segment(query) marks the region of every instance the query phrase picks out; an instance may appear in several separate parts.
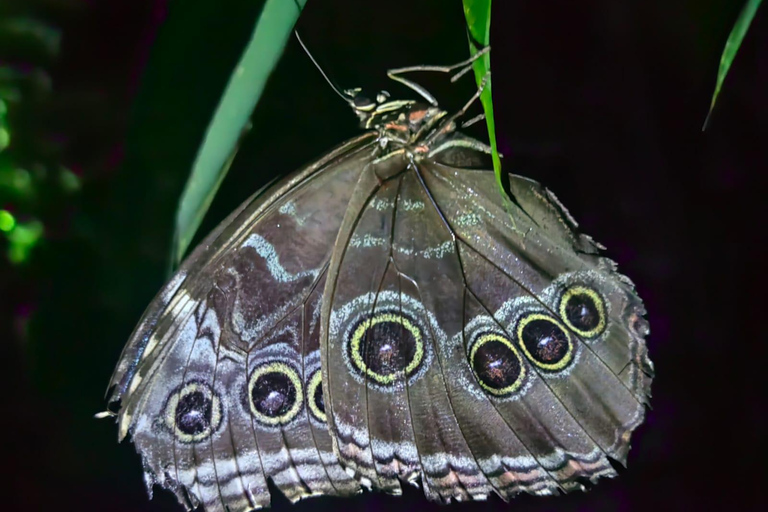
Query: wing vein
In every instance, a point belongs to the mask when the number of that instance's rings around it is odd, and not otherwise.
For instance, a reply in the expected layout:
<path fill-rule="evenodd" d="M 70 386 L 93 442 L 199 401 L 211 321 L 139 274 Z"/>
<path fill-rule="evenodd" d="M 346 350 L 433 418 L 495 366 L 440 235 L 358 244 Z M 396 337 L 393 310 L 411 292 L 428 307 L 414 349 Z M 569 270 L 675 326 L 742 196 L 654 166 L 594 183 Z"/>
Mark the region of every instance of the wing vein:
<path fill-rule="evenodd" d="M 467 282 L 458 242 L 459 239 L 466 244 L 455 231 L 443 213 L 436 200 L 426 184 L 417 166 L 413 165 L 418 177 L 419 182 L 433 207 L 438 214 L 445 227 L 450 233 L 461 271 L 462 283 L 465 289 L 468 290 L 488 313 L 491 318 L 498 324 L 495 318 L 487 308 L 471 290 Z M 553 397 L 560 403 L 562 407 L 574 420 L 581 428 L 594 444 L 604 453 L 605 452 L 595 441 L 580 422 L 578 422 L 568 408 L 554 392 L 544 378 L 539 376 L 550 391 Z M 495 405 L 491 403 L 503 420 L 504 417 Z M 530 294 L 538 300 L 538 298 L 527 289 L 523 287 L 526 292 Z M 535 457 L 540 466 L 545 469 L 538 457 Z M 506 420 L 504 420 L 512 433 L 514 431 Z M 556 478 L 553 477 L 557 485 L 562 488 Z M 530 449 L 522 442 L 521 443 L 530 453 Z M 548 433 L 549 431 L 544 424 L 542 425 Z M 507 276 L 514 281 L 515 281 L 511 276 Z M 477 252 L 473 247 L 472 248 L 473 251 Z M 507 331 L 502 326 L 502 330 Z M 539 374 L 538 370 L 534 370 Z"/>

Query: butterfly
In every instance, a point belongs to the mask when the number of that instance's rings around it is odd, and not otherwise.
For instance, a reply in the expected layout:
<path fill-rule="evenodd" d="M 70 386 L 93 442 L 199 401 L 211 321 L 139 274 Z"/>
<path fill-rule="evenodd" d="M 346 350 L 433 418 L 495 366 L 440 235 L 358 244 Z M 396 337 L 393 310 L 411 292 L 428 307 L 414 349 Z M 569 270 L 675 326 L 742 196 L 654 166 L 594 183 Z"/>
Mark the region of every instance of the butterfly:
<path fill-rule="evenodd" d="M 584 488 L 584 483 L 616 475 L 610 459 L 625 463 L 632 431 L 643 422 L 653 374 L 644 339 L 648 332 L 644 308 L 630 280 L 617 272 L 615 263 L 600 254 L 601 246 L 583 234 L 552 192 L 528 178 L 508 175 L 513 204 L 501 197 L 492 172 L 482 168 L 488 147 L 458 131 L 457 121 L 471 103 L 451 116 L 417 85 L 427 102 L 364 98 L 357 89 L 342 93 L 366 130 L 313 163 L 250 197 L 197 247 L 150 304 L 125 347 L 110 383 L 120 439 L 130 435 L 141 458 L 149 495 L 156 484 L 173 492 L 187 509 L 244 511 L 270 506 L 269 480 L 292 502 L 312 495 L 353 495 L 365 487 L 399 495 L 403 482 L 421 486 L 430 501 L 484 500 L 494 493 L 506 500 L 521 492 L 544 495 Z M 390 72 L 400 82 L 413 85 L 398 73 Z"/>

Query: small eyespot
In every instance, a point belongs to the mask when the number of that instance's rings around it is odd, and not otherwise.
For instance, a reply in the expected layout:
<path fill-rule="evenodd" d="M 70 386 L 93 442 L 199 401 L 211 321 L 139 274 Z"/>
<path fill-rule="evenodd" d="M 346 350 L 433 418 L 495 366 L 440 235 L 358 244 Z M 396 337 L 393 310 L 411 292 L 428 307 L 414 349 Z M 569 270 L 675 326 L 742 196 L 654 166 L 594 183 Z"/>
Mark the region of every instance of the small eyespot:
<path fill-rule="evenodd" d="M 470 364 L 478 382 L 484 390 L 498 397 L 504 397 L 513 394 L 521 387 L 526 375 L 526 369 L 522 358 L 517 349 L 511 341 L 505 337 L 496 333 L 488 332 L 480 335 L 472 345 L 470 352 Z"/>
<path fill-rule="evenodd" d="M 309 380 L 307 388 L 307 401 L 308 407 L 313 417 L 321 423 L 327 423 L 324 401 L 322 382 L 322 372 L 318 368 Z"/>
<path fill-rule="evenodd" d="M 520 318 L 515 331 L 521 347 L 527 358 L 539 368 L 549 371 L 558 371 L 564 369 L 573 360 L 574 346 L 570 336 L 560 323 L 554 317 L 541 313 L 530 313 Z"/>
<path fill-rule="evenodd" d="M 303 400 L 302 385 L 297 371 L 287 363 L 277 361 L 261 365 L 254 370 L 249 380 L 247 394 L 251 413 L 259 423 L 269 426 L 285 425 L 291 422 L 298 414 L 301 408 Z"/>
<path fill-rule="evenodd" d="M 392 312 L 383 312 L 362 320 L 352 331 L 351 339 L 348 344 L 349 356 L 356 370 L 381 385 L 390 385 L 401 375 L 411 376 L 419 367 L 424 357 L 424 350 L 422 333 L 416 322 L 404 315 Z"/>
<path fill-rule="evenodd" d="M 606 327 L 606 308 L 604 299 L 595 290 L 582 286 L 573 286 L 565 291 L 562 295 L 559 306 L 559 314 L 564 323 L 577 334 L 585 338 L 594 338 L 603 333 Z"/>
<path fill-rule="evenodd" d="M 164 418 L 166 426 L 173 431 L 174 435 L 183 443 L 196 443 L 206 439 L 220 426 L 222 413 L 219 399 L 207 384 L 196 381 L 192 381 L 174 391 L 168 398 L 164 411 Z"/>

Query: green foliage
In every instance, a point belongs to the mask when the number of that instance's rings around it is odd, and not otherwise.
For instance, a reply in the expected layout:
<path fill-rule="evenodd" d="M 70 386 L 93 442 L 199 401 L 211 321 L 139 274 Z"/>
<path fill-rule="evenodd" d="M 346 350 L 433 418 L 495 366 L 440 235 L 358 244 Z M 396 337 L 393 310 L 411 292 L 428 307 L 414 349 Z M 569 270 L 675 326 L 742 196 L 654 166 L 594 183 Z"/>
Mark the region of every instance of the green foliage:
<path fill-rule="evenodd" d="M 749 27 L 762 0 L 747 0 L 728 38 L 722 54 L 718 71 L 716 83 L 709 110 L 702 129 L 705 130 L 707 126 L 723 83 L 727 75 Z"/>
<path fill-rule="evenodd" d="M 12 160 L 8 159 L 4 159 L 0 165 L 0 191 L 5 198 L 21 202 L 25 202 L 31 199 L 35 193 L 35 188 L 31 173 L 25 169 L 14 166 Z"/>
<path fill-rule="evenodd" d="M 482 86 L 485 80 L 484 88 L 480 98 L 484 110 L 492 154 L 494 170 L 499 188 L 505 198 L 506 194 L 502 179 L 502 168 L 496 142 L 492 98 L 492 91 L 490 71 L 490 54 L 486 53 L 482 58 L 476 60 L 473 65 L 473 69 L 478 87 Z M 490 40 L 491 0 L 463 0 L 464 11 L 470 36 L 470 52 L 472 56 L 480 50 L 476 46 L 477 43 L 488 47 Z"/>
<path fill-rule="evenodd" d="M 43 234 L 43 224 L 38 220 L 33 220 L 25 223 L 16 223 L 14 227 L 7 232 L 8 242 L 9 240 L 8 257 L 9 261 L 15 264 L 19 264 L 24 262 L 28 259 L 31 252 L 41 239 Z"/>
<path fill-rule="evenodd" d="M 50 92 L 50 78 L 45 68 L 58 55 L 60 44 L 60 32 L 48 24 L 22 13 L 0 20 L 0 75 L 0 209 L 0 232 L 5 237 L 8 260 L 15 265 L 26 263 L 33 249 L 43 240 L 45 212 L 53 213 L 47 201 L 62 189 L 56 184 L 52 186 L 51 180 L 62 179 L 66 173 L 73 175 L 66 178 L 70 183 L 79 181 L 78 177 L 58 164 L 54 155 L 45 147 L 45 135 L 31 128 L 28 120 L 36 115 L 35 109 L 44 107 L 47 96 Z"/>
<path fill-rule="evenodd" d="M 269 77 L 280 57 L 306 0 L 289 1 L 283 0 L 267 0 L 253 31 L 252 36 L 230 78 L 225 91 L 209 124 L 178 205 L 172 251 L 172 262 L 175 266 L 181 261 L 232 162 L 242 137 L 247 130 L 249 119 L 263 91 Z"/>
<path fill-rule="evenodd" d="M 15 228 L 16 222 L 15 218 L 12 213 L 11 213 L 6 210 L 0 210 L 0 231 L 6 232 L 6 233 L 11 231 Z"/>

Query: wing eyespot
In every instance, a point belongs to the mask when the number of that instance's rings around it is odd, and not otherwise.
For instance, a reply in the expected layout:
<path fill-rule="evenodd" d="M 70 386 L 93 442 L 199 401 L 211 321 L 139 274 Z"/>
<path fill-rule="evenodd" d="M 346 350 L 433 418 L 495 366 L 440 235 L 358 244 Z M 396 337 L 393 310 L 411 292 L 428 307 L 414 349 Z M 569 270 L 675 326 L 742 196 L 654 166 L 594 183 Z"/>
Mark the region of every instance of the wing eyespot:
<path fill-rule="evenodd" d="M 196 381 L 192 381 L 178 388 L 169 396 L 164 409 L 164 423 L 173 433 L 176 438 L 183 443 L 196 443 L 207 439 L 212 433 L 216 431 L 221 423 L 222 415 L 221 403 L 219 398 L 207 384 Z"/>
<path fill-rule="evenodd" d="M 521 349 L 531 363 L 545 371 L 558 372 L 568 367 L 573 360 L 575 349 L 573 340 L 562 324 L 556 319 L 548 314 L 537 312 L 530 312 L 520 317 L 514 330 Z"/>
<path fill-rule="evenodd" d="M 485 391 L 497 397 L 508 397 L 520 390 L 525 380 L 527 371 L 522 356 L 510 339 L 495 332 L 487 332 L 479 335 L 471 346 L 469 355 L 470 365 L 478 383 Z"/>
<path fill-rule="evenodd" d="M 418 369 L 424 358 L 424 342 L 422 330 L 413 319 L 401 313 L 384 311 L 374 314 L 361 320 L 352 330 L 348 345 L 349 358 L 356 372 L 371 379 L 377 383 L 386 386 L 391 385 L 403 374 L 410 378 Z"/>
<path fill-rule="evenodd" d="M 308 381 L 307 390 L 307 404 L 310 412 L 314 419 L 324 424 L 327 423 L 327 419 L 322 383 L 322 373 L 320 369 L 317 369 Z"/>
<path fill-rule="evenodd" d="M 247 400 L 251 414 L 261 425 L 273 427 L 288 424 L 296 418 L 302 406 L 303 399 L 303 391 L 298 372 L 290 365 L 281 361 L 275 361 L 260 365 L 253 371 L 248 381 Z"/>
<path fill-rule="evenodd" d="M 386 290 L 375 294 L 369 293 L 357 296 L 331 313 L 329 325 L 329 336 L 340 341 L 341 355 L 348 374 L 357 382 L 383 393 L 390 393 L 406 381 L 410 386 L 421 378 L 430 367 L 434 356 L 433 344 L 445 339 L 445 335 L 433 316 L 425 310 L 422 303 L 407 294 Z"/>
<path fill-rule="evenodd" d="M 560 298 L 558 310 L 560 317 L 565 324 L 578 335 L 591 340 L 599 336 L 605 331 L 607 324 L 606 303 L 602 296 L 594 289 L 584 286 L 572 286 L 564 291 Z"/>

